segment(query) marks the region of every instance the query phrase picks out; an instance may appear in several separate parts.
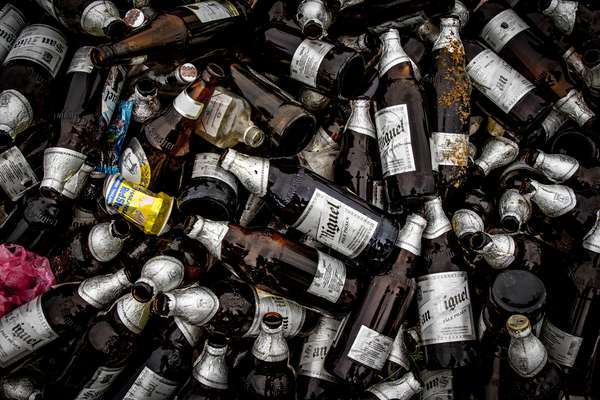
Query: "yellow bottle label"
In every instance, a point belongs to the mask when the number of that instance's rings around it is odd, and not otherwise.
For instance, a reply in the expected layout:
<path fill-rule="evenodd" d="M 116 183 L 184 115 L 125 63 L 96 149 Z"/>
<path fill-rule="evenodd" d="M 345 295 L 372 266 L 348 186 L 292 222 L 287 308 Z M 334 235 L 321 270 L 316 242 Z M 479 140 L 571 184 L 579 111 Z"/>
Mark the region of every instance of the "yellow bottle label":
<path fill-rule="evenodd" d="M 127 181 L 118 174 L 110 176 L 106 182 L 104 190 L 105 199 L 107 206 L 112 208 L 139 227 L 147 234 L 152 234 L 159 235 L 166 225 L 173 207 L 174 199 L 164 193 L 153 193 L 139 186 Z"/>

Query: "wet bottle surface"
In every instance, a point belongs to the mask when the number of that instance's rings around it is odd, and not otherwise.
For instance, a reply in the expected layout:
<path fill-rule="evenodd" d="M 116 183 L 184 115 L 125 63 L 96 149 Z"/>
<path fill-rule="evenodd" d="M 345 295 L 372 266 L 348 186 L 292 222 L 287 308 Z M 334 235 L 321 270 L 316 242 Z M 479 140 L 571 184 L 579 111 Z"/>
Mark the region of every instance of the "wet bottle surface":
<path fill-rule="evenodd" d="M 420 85 L 416 81 L 410 60 L 400 45 L 400 38 L 397 30 L 388 30 L 381 38 L 383 45 L 383 52 L 379 68 L 380 82 L 374 97 L 376 102 L 375 121 L 383 174 L 385 180 L 389 212 L 393 214 L 403 213 L 405 206 L 412 207 L 419 205 L 421 196 L 434 194 L 436 187 L 432 170 L 429 140 L 430 135 L 425 102 Z"/>
<path fill-rule="evenodd" d="M 427 221 L 419 215 L 413 214 L 407 218 L 407 222 L 399 236 L 398 245 L 401 249 L 397 259 L 388 271 L 374 277 L 367 289 L 362 302 L 344 321 L 335 341 L 326 358 L 326 369 L 341 380 L 356 387 L 364 389 L 373 382 L 378 372 L 382 370 L 390 352 L 394 338 L 399 329 L 416 289 L 416 283 L 411 275 L 421 249 L 421 237 Z"/>
<path fill-rule="evenodd" d="M 342 135 L 339 154 L 335 162 L 335 174 L 334 181 L 338 184 L 345 187 L 366 201 L 384 210 L 385 204 L 385 192 L 380 161 L 378 157 L 378 151 L 376 133 L 371 117 L 371 103 L 368 99 L 360 98 L 351 102 L 352 112 L 347 122 Z"/>
<path fill-rule="evenodd" d="M 396 252 L 394 244 L 399 231 L 396 224 L 380 210 L 342 188 L 299 166 L 294 159 L 275 159 L 269 160 L 244 155 L 229 149 L 223 156 L 220 163 L 223 168 L 233 173 L 249 191 L 262 197 L 282 220 L 346 257 L 353 258 L 358 262 L 384 262 Z"/>
<path fill-rule="evenodd" d="M 250 230 L 240 226 L 207 220 L 200 217 L 193 217 L 188 222 L 187 235 L 199 241 L 215 256 L 234 270 L 239 276 L 265 290 L 271 291 L 307 306 L 325 310 L 334 314 L 347 312 L 359 297 L 362 286 L 353 270 L 347 267 L 344 262 L 312 248 L 289 240 L 277 232 L 265 229 Z"/>

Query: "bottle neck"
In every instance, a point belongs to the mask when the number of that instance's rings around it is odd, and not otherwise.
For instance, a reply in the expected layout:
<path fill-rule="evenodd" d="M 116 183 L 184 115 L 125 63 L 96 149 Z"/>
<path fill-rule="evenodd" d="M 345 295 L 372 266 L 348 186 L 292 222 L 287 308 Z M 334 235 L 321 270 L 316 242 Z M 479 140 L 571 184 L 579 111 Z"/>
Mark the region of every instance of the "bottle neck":
<path fill-rule="evenodd" d="M 453 230 L 449 220 L 445 214 L 442 205 L 442 201 L 440 197 L 437 197 L 424 203 L 424 209 L 425 218 L 427 221 L 427 225 L 423 233 L 423 238 L 428 239 L 434 239 L 451 230 Z"/>
<path fill-rule="evenodd" d="M 132 290 L 133 295 L 139 302 L 149 302 L 156 294 L 169 291 L 177 288 L 183 281 L 185 270 L 183 263 L 176 258 L 171 256 L 162 255 L 153 257 L 146 262 L 142 268 L 140 278 L 136 281 Z"/>
<path fill-rule="evenodd" d="M 594 225 L 591 229 L 585 236 L 583 240 L 582 246 L 588 250 L 596 253 L 600 253 L 600 211 L 596 211 L 596 220 Z"/>
<path fill-rule="evenodd" d="M 229 230 L 229 225 L 225 222 L 219 222 L 208 220 L 198 216 L 191 218 L 185 229 L 185 235 L 202 243 L 211 254 L 221 260 L 221 244 L 225 236 Z"/>
<path fill-rule="evenodd" d="M 501 137 L 495 137 L 486 142 L 479 158 L 474 161 L 474 164 L 479 167 L 482 172 L 486 176 L 493 170 L 511 163 L 517 158 L 519 151 L 519 145 L 508 139 Z"/>
<path fill-rule="evenodd" d="M 369 136 L 376 139 L 376 131 L 370 115 L 370 100 L 366 99 L 360 99 L 358 100 L 353 100 L 350 102 L 352 111 L 345 126 L 344 130 L 355 132 Z"/>
<path fill-rule="evenodd" d="M 572 33 L 576 20 L 578 5 L 579 5 L 577 1 L 561 0 L 551 0 L 549 5 L 546 9 L 542 10 L 543 14 L 551 18 L 555 26 L 564 34 L 568 35 Z"/>
<path fill-rule="evenodd" d="M 78 288 L 78 295 L 89 304 L 100 310 L 110 306 L 131 284 L 124 269 L 122 269 L 112 274 L 96 276 L 82 281 Z"/>
<path fill-rule="evenodd" d="M 396 29 L 391 29 L 382 34 L 380 38 L 382 42 L 382 53 L 379 65 L 379 76 L 381 77 L 394 66 L 404 63 L 410 63 L 410 59 L 402 47 L 399 33 Z"/>
<path fill-rule="evenodd" d="M 219 390 L 227 390 L 229 386 L 228 381 L 229 370 L 225 358 L 227 350 L 227 346 L 219 347 L 213 347 L 210 343 L 206 343 L 203 351 L 199 357 L 197 362 L 194 367 L 192 374 L 194 378 L 204 386 Z"/>
<path fill-rule="evenodd" d="M 235 175 L 238 179 L 246 188 L 249 192 L 263 197 L 267 192 L 270 164 L 268 159 L 250 156 L 243 154 L 229 148 L 223 155 L 220 162 L 221 167 Z"/>
<path fill-rule="evenodd" d="M 181 335 L 183 335 L 187 342 L 192 348 L 196 347 L 196 346 L 202 337 L 203 329 L 201 326 L 194 325 L 190 323 L 183 319 L 175 317 L 174 322 L 177 328 Z"/>
<path fill-rule="evenodd" d="M 566 181 L 574 175 L 579 168 L 579 163 L 575 158 L 562 154 L 547 154 L 538 150 L 534 156 L 532 166 L 544 174 L 549 179 L 556 183 L 561 183 Z"/>
<path fill-rule="evenodd" d="M 112 227 L 115 222 L 106 222 L 95 225 L 91 228 L 88 235 L 87 246 L 93 258 L 100 262 L 108 262 L 115 258 L 122 250 L 125 238 L 116 236 Z"/>
<path fill-rule="evenodd" d="M 160 295 L 155 301 L 153 305 L 154 312 L 164 316 L 173 316 L 196 326 L 202 326 L 212 319 L 218 310 L 220 306 L 218 297 L 212 291 L 207 288 L 196 285 L 187 288 L 177 289 Z"/>
<path fill-rule="evenodd" d="M 424 231 L 427 225 L 427 220 L 418 214 L 412 214 L 407 217 L 405 225 L 400 231 L 397 238 L 396 245 L 401 248 L 408 251 L 417 256 L 421 254 L 421 242 Z"/>
<path fill-rule="evenodd" d="M 433 51 L 439 50 L 443 48 L 447 49 L 450 53 L 459 52 L 464 54 L 464 50 L 462 48 L 462 43 L 460 39 L 460 21 L 456 18 L 442 18 L 440 27 L 441 29 L 439 34 L 433 45 Z"/>
<path fill-rule="evenodd" d="M 298 24 L 306 37 L 313 40 L 321 39 L 323 37 L 327 35 L 327 31 L 333 20 L 332 14 L 323 1 L 319 0 L 303 0 L 298 6 L 296 17 Z"/>
<path fill-rule="evenodd" d="M 531 179 L 527 179 L 522 185 L 520 192 L 523 194 L 529 194 L 531 199 L 545 215 L 554 218 L 565 214 L 572 210 L 577 205 L 577 199 L 573 190 L 569 187 L 562 185 L 547 185 Z"/>
<path fill-rule="evenodd" d="M 150 318 L 150 307 L 149 303 L 143 303 L 134 299 L 131 294 L 127 294 L 117 301 L 116 306 L 116 312 L 122 324 L 133 333 L 138 334 L 142 333 Z"/>
<path fill-rule="evenodd" d="M 458 209 L 454 214 L 452 218 L 452 227 L 459 240 L 468 234 L 471 234 L 484 231 L 485 229 L 484 223 L 482 219 L 478 214 L 471 210 L 467 209 Z"/>
<path fill-rule="evenodd" d="M 268 362 L 280 362 L 288 359 L 289 351 L 287 343 L 283 336 L 282 325 L 279 328 L 273 329 L 266 327 L 264 323 L 261 328 L 261 331 L 256 339 L 252 348 L 252 353 L 255 358 L 261 361 Z"/>
<path fill-rule="evenodd" d="M 488 235 L 490 234 L 481 233 L 482 237 L 478 238 L 474 237 L 473 240 L 478 241 L 482 241 L 485 243 L 481 249 L 477 251 L 482 254 L 489 266 L 495 269 L 503 269 L 508 267 L 515 261 L 516 245 L 515 241 L 511 236 L 502 234 Z"/>
<path fill-rule="evenodd" d="M 567 95 L 560 99 L 555 103 L 555 107 L 560 111 L 568 116 L 580 126 L 586 125 L 588 121 L 592 120 L 595 116 L 595 113 L 590 109 L 585 100 L 582 93 L 575 89 L 572 89 Z"/>
<path fill-rule="evenodd" d="M 132 117 L 136 122 L 143 123 L 148 120 L 159 112 L 161 108 L 160 102 L 158 98 L 158 92 L 146 95 L 141 93 L 138 87 L 136 85 L 135 91 L 132 97 L 134 104 L 132 112 Z"/>
<path fill-rule="evenodd" d="M 538 374 L 546 364 L 547 360 L 547 352 L 543 344 L 536 336 L 532 334 L 531 327 L 522 332 L 515 332 L 508 330 L 511 335 L 511 340 L 508 351 L 508 357 L 511 368 L 519 375 L 525 378 L 530 378 Z"/>
<path fill-rule="evenodd" d="M 532 215 L 532 209 L 531 204 L 528 198 L 520 194 L 518 190 L 514 189 L 509 189 L 503 193 L 498 202 L 498 208 L 502 224 L 504 228 L 512 232 L 515 232 L 519 230 L 522 224 L 526 223 Z"/>
<path fill-rule="evenodd" d="M 100 2 L 96 1 L 90 3 L 83 11 L 81 21 L 81 27 L 88 33 L 94 36 L 101 37 L 117 37 L 124 33 L 126 26 L 124 22 L 120 18 L 119 10 L 112 1 L 105 1 Z"/>

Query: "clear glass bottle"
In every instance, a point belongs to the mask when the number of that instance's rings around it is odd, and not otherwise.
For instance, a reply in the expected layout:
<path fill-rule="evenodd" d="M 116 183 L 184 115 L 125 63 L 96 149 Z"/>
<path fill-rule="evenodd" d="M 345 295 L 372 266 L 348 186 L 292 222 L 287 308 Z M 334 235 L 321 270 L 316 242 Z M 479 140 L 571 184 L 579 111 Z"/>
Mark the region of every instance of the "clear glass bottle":
<path fill-rule="evenodd" d="M 197 134 L 207 141 L 220 148 L 227 148 L 232 147 L 241 142 L 252 147 L 257 147 L 261 145 L 265 138 L 265 133 L 251 121 L 251 109 L 249 103 L 239 96 L 221 87 L 217 87 L 204 113 L 196 125 L 195 132 Z"/>

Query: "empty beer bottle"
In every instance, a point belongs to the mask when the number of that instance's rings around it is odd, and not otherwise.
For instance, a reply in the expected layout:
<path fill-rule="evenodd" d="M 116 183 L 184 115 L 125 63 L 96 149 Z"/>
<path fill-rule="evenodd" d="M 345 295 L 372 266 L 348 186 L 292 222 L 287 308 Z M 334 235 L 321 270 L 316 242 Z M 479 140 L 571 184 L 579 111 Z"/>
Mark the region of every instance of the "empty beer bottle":
<path fill-rule="evenodd" d="M 322 309 L 332 313 L 346 313 L 358 298 L 362 286 L 352 270 L 348 268 L 343 262 L 324 253 L 302 244 L 291 241 L 276 232 L 265 229 L 249 229 L 236 225 L 212 221 L 196 216 L 189 219 L 186 231 L 188 236 L 201 242 L 213 255 L 232 268 L 238 276 L 265 290 L 274 292 L 307 306 Z"/>
<path fill-rule="evenodd" d="M 383 174 L 385 180 L 389 212 L 393 214 L 402 213 L 406 205 L 412 207 L 419 204 L 422 196 L 435 194 L 436 188 L 432 170 L 429 140 L 430 135 L 425 102 L 420 86 L 416 81 L 410 60 L 402 48 L 398 31 L 391 29 L 381 36 L 383 47 L 381 59 L 379 63 L 379 86 L 375 94 L 376 108 L 375 121 Z"/>
<path fill-rule="evenodd" d="M 421 248 L 421 238 L 427 222 L 424 218 L 416 214 L 412 214 L 407 217 L 406 224 L 400 233 L 397 243 L 401 252 L 389 271 L 377 275 L 371 280 L 361 304 L 346 317 L 326 358 L 326 369 L 341 380 L 365 390 L 375 379 L 377 374 L 382 370 L 391 350 L 393 341 L 399 329 L 416 289 L 414 270 Z"/>
<path fill-rule="evenodd" d="M 588 168 L 582 165 L 573 157 L 563 154 L 549 154 L 539 150 L 533 150 L 527 154 L 525 161 L 534 168 L 542 172 L 547 178 L 553 182 L 563 184 L 570 187 L 574 190 L 581 193 L 598 193 L 600 190 L 600 169 L 597 167 Z"/>
<path fill-rule="evenodd" d="M 299 166 L 295 159 L 266 159 L 248 156 L 229 149 L 222 156 L 221 167 L 233 173 L 250 192 L 262 197 L 283 222 L 290 224 L 298 230 L 347 257 L 367 263 L 386 261 L 395 251 L 394 244 L 398 234 L 398 226 L 380 210 L 342 188 Z"/>

